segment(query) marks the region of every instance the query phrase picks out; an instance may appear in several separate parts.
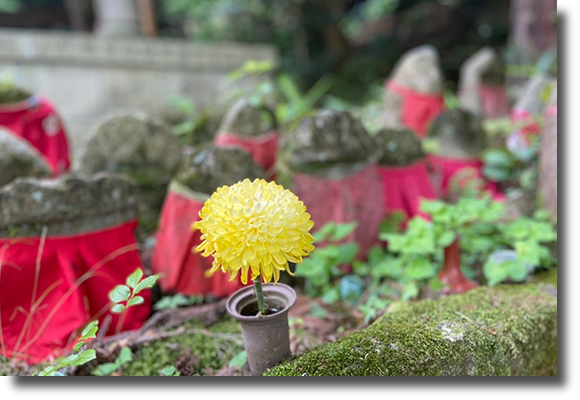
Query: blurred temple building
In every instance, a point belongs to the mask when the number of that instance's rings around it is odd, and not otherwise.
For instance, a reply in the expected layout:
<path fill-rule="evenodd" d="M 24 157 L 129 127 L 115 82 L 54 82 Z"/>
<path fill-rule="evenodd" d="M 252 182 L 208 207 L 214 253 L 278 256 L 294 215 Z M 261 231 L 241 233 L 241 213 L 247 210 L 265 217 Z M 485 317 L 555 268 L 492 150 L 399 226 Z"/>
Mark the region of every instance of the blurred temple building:
<path fill-rule="evenodd" d="M 169 38 L 157 36 L 156 1 L 149 0 L 0 0 L 0 79 L 7 78 L 33 92 L 45 95 L 54 103 L 62 116 L 71 137 L 73 149 L 78 149 L 89 126 L 104 114 L 121 109 L 135 108 L 158 113 L 172 96 L 184 96 L 202 105 L 215 101 L 219 94 L 232 87 L 227 74 L 250 60 L 277 60 L 277 52 L 272 46 L 263 44 L 248 44 L 233 42 L 199 43 L 179 37 Z M 235 85 L 251 85 L 251 77 Z"/>

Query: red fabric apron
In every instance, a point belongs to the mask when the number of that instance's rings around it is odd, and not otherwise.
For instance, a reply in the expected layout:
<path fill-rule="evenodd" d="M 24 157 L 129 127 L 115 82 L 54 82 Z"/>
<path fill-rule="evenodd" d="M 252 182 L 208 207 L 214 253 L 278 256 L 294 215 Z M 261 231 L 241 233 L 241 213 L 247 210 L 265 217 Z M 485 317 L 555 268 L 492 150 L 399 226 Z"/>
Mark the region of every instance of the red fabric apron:
<path fill-rule="evenodd" d="M 197 199 L 187 193 L 188 189 L 173 182 L 166 197 L 161 214 L 155 249 L 152 261 L 152 267 L 155 274 L 160 274 L 159 284 L 163 291 L 169 293 L 181 293 L 187 295 L 213 295 L 217 297 L 227 297 L 244 286 L 239 278 L 233 281 L 229 281 L 229 275 L 218 271 L 209 278 L 204 275 L 212 266 L 213 258 L 204 256 L 194 251 L 201 242 L 201 232 L 192 228 L 193 223 L 199 220 L 199 213 L 203 207 L 205 201 Z"/>
<path fill-rule="evenodd" d="M 496 183 L 485 179 L 483 172 L 483 161 L 480 159 L 465 159 L 444 157 L 433 155 L 428 155 L 428 162 L 430 167 L 436 174 L 440 178 L 440 182 L 434 182 L 434 186 L 436 190 L 441 196 L 446 197 L 449 191 L 449 187 L 452 180 L 457 173 L 467 168 L 470 168 L 474 170 L 478 178 L 486 181 L 486 185 L 485 190 L 491 195 L 494 200 L 499 201 L 505 200 L 504 194 L 499 191 Z"/>
<path fill-rule="evenodd" d="M 496 118 L 506 116 L 510 114 L 510 106 L 503 86 L 498 86 L 480 85 L 480 97 L 483 114 L 486 118 Z"/>
<path fill-rule="evenodd" d="M 371 164 L 363 170 L 341 179 L 326 179 L 304 174 L 295 173 L 293 180 L 293 191 L 305 205 L 315 225 L 313 231 L 320 229 L 328 222 L 341 223 L 349 223 L 358 220 L 358 226 L 347 239 L 358 243 L 360 247 L 358 257 L 365 257 L 369 249 L 379 242 L 377 237 L 381 223 L 385 217 L 384 200 L 384 192 L 382 186 L 381 178 L 376 164 Z"/>
<path fill-rule="evenodd" d="M 54 175 L 56 176 L 69 169 L 70 165 L 69 153 L 67 135 L 61 119 L 52 104 L 45 98 L 41 96 L 33 96 L 26 100 L 12 105 L 0 105 L 0 125 L 5 126 L 10 131 L 17 136 L 25 139 L 42 154 L 53 171 Z"/>
<path fill-rule="evenodd" d="M 386 81 L 386 88 L 391 91 L 397 93 L 402 96 L 402 113 L 401 120 L 404 126 L 412 130 L 421 137 L 425 137 L 429 123 L 439 115 L 444 110 L 444 103 L 442 95 L 430 95 L 417 92 L 400 85 L 393 81 Z"/>
<path fill-rule="evenodd" d="M 111 314 L 112 320 L 108 334 L 124 330 L 138 329 L 150 314 L 150 290 L 145 290 L 139 293 L 146 300 L 143 304 L 129 308 L 124 314 L 113 314 L 108 311 L 112 305 L 107 296 L 115 286 L 125 283 L 127 276 L 142 266 L 134 234 L 138 222 L 134 221 L 102 230 L 73 236 L 47 236 L 43 243 L 40 237 L 5 239 L 0 239 L 0 354 L 9 357 L 19 357 L 30 363 L 37 363 L 50 358 L 60 356 L 73 345 L 76 331 L 87 323 L 98 318 L 101 324 L 106 316 Z M 37 272 L 37 260 L 40 252 L 39 267 Z"/>
<path fill-rule="evenodd" d="M 386 210 L 388 214 L 394 211 L 404 211 L 409 219 L 417 215 L 425 215 L 420 212 L 420 203 L 422 198 L 433 200 L 436 198 L 434 190 L 429 178 L 426 166 L 424 161 L 421 161 L 407 166 L 397 167 L 379 166 L 379 172 L 382 177 Z"/>
<path fill-rule="evenodd" d="M 225 146 L 236 146 L 250 153 L 253 159 L 265 172 L 268 179 L 275 180 L 275 168 L 279 143 L 279 137 L 277 132 L 272 131 L 257 137 L 247 137 L 225 132 L 218 133 L 214 139 L 214 145 L 218 147 Z"/>

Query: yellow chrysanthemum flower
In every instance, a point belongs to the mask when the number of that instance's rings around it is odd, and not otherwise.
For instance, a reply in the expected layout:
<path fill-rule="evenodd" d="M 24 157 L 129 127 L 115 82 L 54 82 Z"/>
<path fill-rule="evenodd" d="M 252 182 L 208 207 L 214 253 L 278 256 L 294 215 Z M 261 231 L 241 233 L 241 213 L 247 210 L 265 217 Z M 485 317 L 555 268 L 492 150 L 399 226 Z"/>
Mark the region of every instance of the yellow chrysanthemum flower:
<path fill-rule="evenodd" d="M 300 263 L 304 257 L 314 250 L 314 239 L 310 233 L 313 223 L 304 205 L 296 195 L 273 182 L 257 179 L 252 182 L 247 179 L 230 186 L 220 187 L 205 204 L 199 215 L 201 219 L 192 226 L 202 232 L 202 243 L 197 247 L 197 251 L 203 251 L 202 256 L 214 256 L 211 274 L 219 269 L 228 272 L 231 280 L 235 279 L 241 270 L 241 281 L 246 285 L 249 270 L 254 280 L 261 275 L 267 284 L 273 277 L 275 284 L 279 279 L 280 271 L 286 270 L 290 273 L 288 261 Z"/>

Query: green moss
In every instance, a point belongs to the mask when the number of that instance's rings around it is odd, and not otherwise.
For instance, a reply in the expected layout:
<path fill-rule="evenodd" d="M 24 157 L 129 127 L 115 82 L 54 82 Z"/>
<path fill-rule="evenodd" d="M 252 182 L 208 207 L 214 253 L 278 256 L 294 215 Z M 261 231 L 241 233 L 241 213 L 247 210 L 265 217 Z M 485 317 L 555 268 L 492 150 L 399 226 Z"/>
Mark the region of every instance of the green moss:
<path fill-rule="evenodd" d="M 395 303 L 386 314 L 368 328 L 347 336 L 327 345 L 319 347 L 300 357 L 291 359 L 265 373 L 274 376 L 336 376 L 341 375 L 362 376 L 376 376 L 507 375 L 555 375 L 557 356 L 557 300 L 544 290 L 546 285 L 527 284 L 523 285 L 503 285 L 493 288 L 483 287 L 462 295 L 451 296 L 437 300 L 426 300 L 414 303 Z"/>
<path fill-rule="evenodd" d="M 15 85 L 11 82 L 7 81 L 0 81 L 0 104 L 11 104 L 19 102 L 28 99 L 32 94 L 26 90 Z"/>
<path fill-rule="evenodd" d="M 557 286 L 557 268 L 553 268 L 534 275 L 531 280 L 531 283 L 544 283 L 544 284 Z"/>
<path fill-rule="evenodd" d="M 191 354 L 190 361 L 194 373 L 205 375 L 207 367 L 216 372 L 228 361 L 244 349 L 239 323 L 231 318 L 225 318 L 207 329 L 200 321 L 192 321 L 183 325 L 186 330 L 194 330 L 207 333 L 187 333 L 170 338 L 153 342 L 137 350 L 133 361 L 122 369 L 125 376 L 159 376 L 159 370 L 169 366 L 175 366 L 178 359 L 185 354 L 188 346 Z"/>
<path fill-rule="evenodd" d="M 2 356 L 0 356 L 0 376 L 7 376 L 11 375 L 10 370 L 10 365 L 9 367 L 10 360 Z"/>

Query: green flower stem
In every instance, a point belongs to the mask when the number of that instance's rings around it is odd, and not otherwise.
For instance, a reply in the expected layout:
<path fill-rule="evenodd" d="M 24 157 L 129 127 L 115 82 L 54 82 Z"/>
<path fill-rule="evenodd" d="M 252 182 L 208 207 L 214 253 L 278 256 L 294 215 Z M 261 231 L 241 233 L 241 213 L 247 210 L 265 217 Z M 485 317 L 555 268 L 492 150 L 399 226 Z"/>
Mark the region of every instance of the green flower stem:
<path fill-rule="evenodd" d="M 258 309 L 261 315 L 266 315 L 266 310 L 264 304 L 264 299 L 261 280 L 261 276 L 258 276 L 254 281 L 254 286 L 257 298 L 258 305 Z"/>

